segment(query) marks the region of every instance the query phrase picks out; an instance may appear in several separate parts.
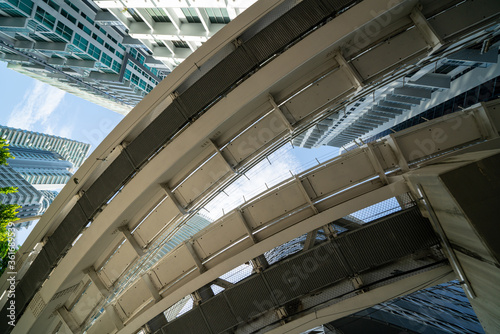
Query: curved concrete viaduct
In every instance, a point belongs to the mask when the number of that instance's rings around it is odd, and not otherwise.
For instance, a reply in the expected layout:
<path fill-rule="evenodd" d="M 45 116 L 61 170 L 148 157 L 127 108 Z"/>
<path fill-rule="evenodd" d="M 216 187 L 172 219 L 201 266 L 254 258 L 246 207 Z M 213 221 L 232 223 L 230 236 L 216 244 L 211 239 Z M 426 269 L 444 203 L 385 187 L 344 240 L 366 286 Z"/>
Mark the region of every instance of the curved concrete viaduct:
<path fill-rule="evenodd" d="M 24 333 L 47 332 L 134 333 L 175 303 L 236 267 L 290 240 L 329 225 L 357 210 L 406 193 L 423 198 L 416 188 L 403 179 L 423 161 L 487 140 L 496 145 L 497 128 L 496 104 L 481 105 L 396 134 L 347 153 L 290 179 L 249 201 L 172 251 L 137 280 L 119 290 L 117 284 L 163 235 L 173 232 L 216 195 L 267 155 L 321 120 L 342 119 L 346 102 L 359 99 L 421 67 L 492 36 L 497 31 L 500 5 L 497 1 L 349 1 L 307 0 L 300 2 L 275 0 L 258 2 L 229 24 L 181 64 L 130 113 L 93 153 L 53 203 L 21 249 L 17 263 L 16 328 L 2 326 L 3 332 Z M 428 263 L 410 270 L 420 270 L 414 279 L 402 276 L 400 283 L 393 283 L 398 295 L 450 277 L 450 266 L 445 263 Z M 294 332 L 332 318 L 315 316 L 306 312 L 274 332 Z M 381 287 L 373 290 L 377 300 L 387 300 L 387 292 Z M 420 249 L 415 247 L 390 259 L 397 261 Z M 463 270 L 446 254 L 455 273 L 460 276 Z M 430 249 L 438 243 L 430 238 L 423 248 Z M 428 134 L 438 127 L 439 141 Z M 421 147 L 422 140 L 432 140 L 432 146 Z M 5 294 L 2 318 L 8 313 Z M 359 273 L 353 271 L 342 277 L 350 279 Z"/>

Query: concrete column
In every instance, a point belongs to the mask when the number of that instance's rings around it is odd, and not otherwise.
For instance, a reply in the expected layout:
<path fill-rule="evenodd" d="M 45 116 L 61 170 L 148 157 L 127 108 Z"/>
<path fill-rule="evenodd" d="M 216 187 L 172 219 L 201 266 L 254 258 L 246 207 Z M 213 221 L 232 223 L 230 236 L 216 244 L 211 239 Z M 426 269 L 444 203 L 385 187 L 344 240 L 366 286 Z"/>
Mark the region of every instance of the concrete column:
<path fill-rule="evenodd" d="M 476 313 L 486 333 L 500 333 L 500 306 L 498 302 L 500 297 L 500 246 L 498 239 L 500 232 L 499 208 L 500 200 L 500 143 L 497 150 L 482 150 L 481 145 L 477 145 L 479 150 L 456 155 L 438 163 L 410 172 L 406 177 L 419 202 L 422 211 L 432 222 L 437 233 L 441 236 L 443 249 L 463 286 Z"/>

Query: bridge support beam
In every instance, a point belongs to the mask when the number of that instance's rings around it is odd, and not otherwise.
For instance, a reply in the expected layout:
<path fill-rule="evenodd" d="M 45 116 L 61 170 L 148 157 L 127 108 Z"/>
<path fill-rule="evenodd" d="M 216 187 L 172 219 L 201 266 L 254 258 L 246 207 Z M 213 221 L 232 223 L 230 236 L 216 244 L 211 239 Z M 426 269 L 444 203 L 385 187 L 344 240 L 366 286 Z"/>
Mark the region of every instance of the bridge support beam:
<path fill-rule="evenodd" d="M 500 288 L 496 282 L 500 281 L 500 248 L 498 241 L 500 226 L 498 222 L 498 203 L 500 203 L 500 178 L 498 171 L 500 164 L 500 144 L 498 149 L 463 153 L 449 158 L 442 162 L 411 172 L 407 177 L 411 187 L 419 198 L 422 212 L 430 217 L 436 231 L 442 235 L 442 243 L 445 249 L 449 247 L 448 257 L 455 270 L 486 333 L 500 333 L 500 307 L 498 303 L 500 296 Z"/>

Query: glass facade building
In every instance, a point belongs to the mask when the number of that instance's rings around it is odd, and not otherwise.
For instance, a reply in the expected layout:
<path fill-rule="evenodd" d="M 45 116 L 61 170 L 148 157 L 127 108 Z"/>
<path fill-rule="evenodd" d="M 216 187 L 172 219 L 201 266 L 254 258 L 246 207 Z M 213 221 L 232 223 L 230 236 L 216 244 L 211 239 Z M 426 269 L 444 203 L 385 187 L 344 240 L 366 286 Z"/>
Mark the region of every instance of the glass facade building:
<path fill-rule="evenodd" d="M 128 2 L 125 8 L 122 3 L 106 0 L 96 0 L 95 2 L 101 9 L 98 14 L 99 24 L 111 24 L 124 26 L 128 34 L 126 40 L 144 48 L 148 55 L 145 60 L 147 64 L 154 67 L 163 68 L 171 71 L 194 51 L 223 27 L 257 0 L 207 1 L 189 1 L 183 0 L 176 2 L 160 2 L 151 0 Z"/>
<path fill-rule="evenodd" d="M 47 161 L 61 158 L 72 164 L 74 168 L 79 168 L 85 160 L 90 148 L 90 144 L 60 137 L 41 133 L 8 127 L 0 125 L 0 136 L 8 141 L 11 151 L 17 159 L 25 159 L 41 161 Z"/>
<path fill-rule="evenodd" d="M 148 67 L 140 60 L 146 56 L 142 51 L 129 52 L 130 48 L 123 44 L 124 32 L 116 27 L 103 25 L 95 21 L 98 7 L 90 1 L 14 0 L 1 0 L 0 5 L 0 53 L 2 60 L 8 62 L 8 67 L 19 72 L 120 113 L 125 114 L 149 92 L 165 75 L 164 71 Z"/>
<path fill-rule="evenodd" d="M 216 0 L 209 9 L 196 7 L 195 2 L 179 1 L 178 7 L 164 7 L 149 0 L 125 7 L 121 2 L 110 1 L 64 0 L 0 0 L 0 59 L 7 62 L 9 68 L 122 114 L 126 114 L 169 73 L 190 54 L 255 0 L 230 2 Z"/>
<path fill-rule="evenodd" d="M 490 41 L 489 49 L 482 49 L 480 44 L 472 48 L 458 51 L 431 64 L 419 70 L 414 71 L 367 96 L 360 98 L 355 102 L 346 104 L 343 111 L 331 115 L 323 119 L 316 125 L 294 138 L 293 145 L 309 148 L 325 145 L 336 147 L 343 147 L 348 150 L 363 144 L 426 121 L 467 108 L 479 102 L 485 102 L 498 97 L 500 89 L 500 66 L 498 60 L 498 51 L 499 45 L 498 36 Z"/>
<path fill-rule="evenodd" d="M 8 166 L 0 165 L 0 187 L 17 187 L 19 191 L 9 194 L 0 194 L 0 202 L 4 204 L 17 204 L 22 206 L 17 215 L 20 218 L 26 218 L 38 215 L 41 209 L 43 196 L 41 192 L 36 189 L 18 173 L 14 169 L 7 165 Z M 16 224 L 16 228 L 19 229 L 22 227 L 27 227 L 31 224 L 30 220 L 22 223 Z"/>
<path fill-rule="evenodd" d="M 0 202 L 7 204 L 18 204 L 22 206 L 17 216 L 22 219 L 40 215 L 45 212 L 57 195 L 58 191 L 69 181 L 75 169 L 79 167 L 86 158 L 90 145 L 73 140 L 30 131 L 0 126 L 0 136 L 8 141 L 10 154 L 14 155 L 14 159 L 7 159 L 8 165 L 0 167 L 0 187 L 18 187 L 18 193 L 0 195 Z M 28 227 L 33 221 L 24 221 L 17 224 L 15 228 Z"/>

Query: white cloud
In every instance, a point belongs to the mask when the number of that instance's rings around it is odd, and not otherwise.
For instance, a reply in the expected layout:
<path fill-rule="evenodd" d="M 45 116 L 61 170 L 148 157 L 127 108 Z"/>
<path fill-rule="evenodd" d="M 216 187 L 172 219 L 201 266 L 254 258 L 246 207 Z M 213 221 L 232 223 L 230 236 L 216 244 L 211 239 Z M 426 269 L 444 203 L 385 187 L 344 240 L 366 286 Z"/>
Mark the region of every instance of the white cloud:
<path fill-rule="evenodd" d="M 27 91 L 22 101 L 18 103 L 12 112 L 7 123 L 7 126 L 29 130 L 33 130 L 36 123 L 38 123 L 43 126 L 49 131 L 52 129 L 48 119 L 57 108 L 62 101 L 66 93 L 56 88 L 41 82 L 36 82 L 33 88 Z"/>

